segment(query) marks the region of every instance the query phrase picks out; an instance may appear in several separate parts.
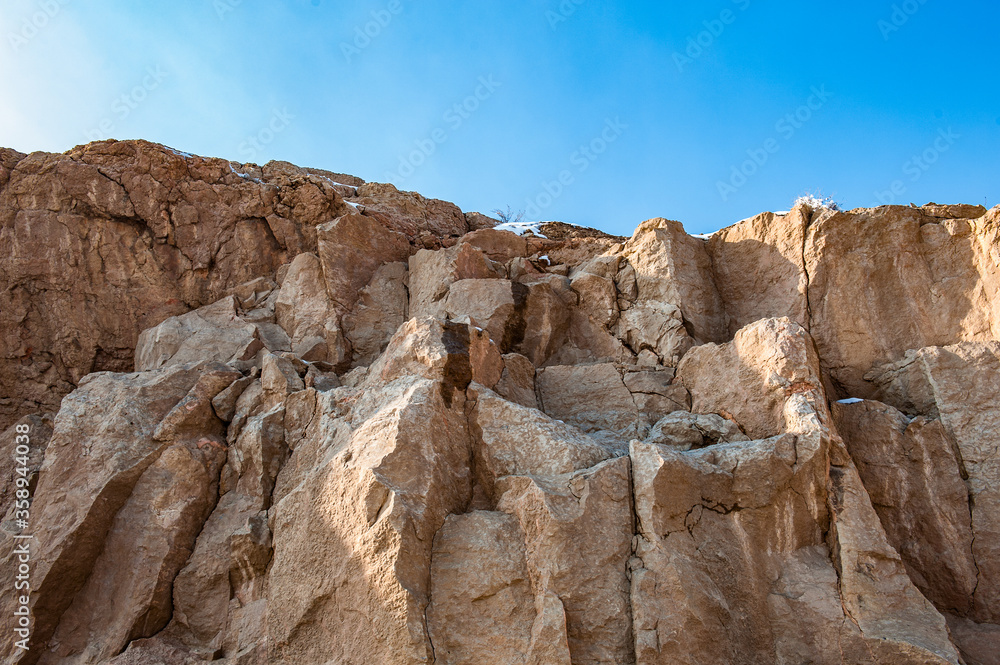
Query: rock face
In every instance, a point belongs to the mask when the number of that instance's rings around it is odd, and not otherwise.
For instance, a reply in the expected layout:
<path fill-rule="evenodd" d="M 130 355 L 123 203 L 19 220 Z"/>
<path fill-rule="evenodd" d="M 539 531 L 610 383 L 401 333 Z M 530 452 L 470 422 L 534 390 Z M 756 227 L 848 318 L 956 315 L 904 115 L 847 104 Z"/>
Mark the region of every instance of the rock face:
<path fill-rule="evenodd" d="M 766 213 L 702 239 L 663 219 L 645 221 L 628 241 L 564 224 L 545 224 L 542 238 L 494 230 L 488 217 L 353 177 L 276 162 L 260 167 L 194 157 L 144 142 L 104 142 L 54 156 L 0 150 L 0 242 L 12 258 L 1 266 L 4 337 L 0 367 L 5 451 L 21 466 L 3 477 L 0 583 L 14 590 L 24 541 L 30 542 L 30 594 L 0 596 L 0 628 L 15 636 L 22 605 L 31 614 L 21 642 L 4 641 L 3 661 L 27 665 L 362 664 L 631 665 L 733 663 L 986 664 L 1000 654 L 1000 343 L 996 339 L 999 209 L 936 205 L 838 212 L 801 206 L 786 215 Z"/>

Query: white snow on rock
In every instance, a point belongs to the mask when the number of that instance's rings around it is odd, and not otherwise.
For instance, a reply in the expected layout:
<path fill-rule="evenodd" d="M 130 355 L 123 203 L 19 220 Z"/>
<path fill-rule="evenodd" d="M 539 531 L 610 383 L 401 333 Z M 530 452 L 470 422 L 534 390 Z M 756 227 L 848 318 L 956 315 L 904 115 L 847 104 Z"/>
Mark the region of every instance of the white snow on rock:
<path fill-rule="evenodd" d="M 854 404 L 862 402 L 866 400 L 859 398 L 848 398 L 846 399 L 838 400 L 838 404 Z"/>
<path fill-rule="evenodd" d="M 540 226 L 546 222 L 508 222 L 494 226 L 494 230 L 508 231 L 514 233 L 519 236 L 523 235 L 529 231 L 538 237 L 547 238 L 544 234 L 541 234 Z"/>

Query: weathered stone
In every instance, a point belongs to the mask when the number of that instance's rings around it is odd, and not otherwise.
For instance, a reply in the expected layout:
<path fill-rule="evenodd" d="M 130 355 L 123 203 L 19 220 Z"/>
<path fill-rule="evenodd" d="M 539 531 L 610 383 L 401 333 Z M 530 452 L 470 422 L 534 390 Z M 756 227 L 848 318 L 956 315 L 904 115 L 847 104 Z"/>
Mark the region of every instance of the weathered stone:
<path fill-rule="evenodd" d="M 732 342 L 722 345 L 708 344 L 694 348 L 686 355 L 677 370 L 677 381 L 691 392 L 693 412 L 729 414 L 751 438 L 765 438 L 785 431 L 784 403 L 789 395 L 797 393 L 816 393 L 822 388 L 818 372 L 818 360 L 811 340 L 804 329 L 787 319 L 762 319 L 740 330 Z"/>
<path fill-rule="evenodd" d="M 695 414 L 684 411 L 679 411 L 664 417 L 656 422 L 646 440 L 646 442 L 667 446 L 679 451 L 685 451 L 694 448 L 701 448 L 722 443 L 731 443 L 749 440 L 735 423 L 715 414 Z"/>
<path fill-rule="evenodd" d="M 921 591 L 939 610 L 968 616 L 979 576 L 972 552 L 973 537 L 968 489 L 962 479 L 962 471 L 946 432 L 940 421 L 917 418 L 911 421 L 891 406 L 872 401 L 834 405 L 832 409 L 838 432 L 842 435 L 888 538 L 902 558 L 910 577 Z"/>
<path fill-rule="evenodd" d="M 511 353 L 503 355 L 504 367 L 501 377 L 494 388 L 496 392 L 509 401 L 531 408 L 538 408 L 535 387 L 535 368 L 529 359 L 519 354 Z"/>
<path fill-rule="evenodd" d="M 405 235 L 387 228 L 372 218 L 357 214 L 350 213 L 318 227 L 319 256 L 328 295 L 335 308 L 342 312 L 350 311 L 362 289 L 369 283 L 382 264 L 407 260 L 410 254 L 410 245 Z"/>
<path fill-rule="evenodd" d="M 546 367 L 537 372 L 537 385 L 542 410 L 554 418 L 567 421 L 580 427 L 585 431 L 607 430 L 634 436 L 638 419 L 638 410 L 617 368 L 611 364 Z"/>
<path fill-rule="evenodd" d="M 153 635 L 170 617 L 170 582 L 186 559 L 196 535 L 215 502 L 218 470 L 223 458 L 222 427 L 211 408 L 211 400 L 234 373 L 221 364 L 178 365 L 151 372 L 123 375 L 105 373 L 91 376 L 65 400 L 57 417 L 31 510 L 31 528 L 39 544 L 33 559 L 32 581 L 33 651 L 20 653 L 18 662 L 34 662 L 55 635 L 58 656 L 87 653 L 89 659 L 107 658 L 120 652 L 130 640 Z"/>
<path fill-rule="evenodd" d="M 657 304 L 675 306 L 690 328 L 689 334 L 698 342 L 720 342 L 726 339 L 723 317 L 723 306 L 713 280 L 711 260 L 703 242 L 686 234 L 680 223 L 658 218 L 641 223 L 621 252 L 634 270 L 638 296 L 647 307 Z"/>
<path fill-rule="evenodd" d="M 315 254 L 304 253 L 297 256 L 291 264 L 275 302 L 276 321 L 290 338 L 292 351 L 306 360 L 325 361 L 337 365 L 345 361 L 347 353 L 334 304 L 328 297 L 324 279 L 324 272 L 319 258 Z"/>
<path fill-rule="evenodd" d="M 954 442 L 956 459 L 968 491 L 968 505 L 971 509 L 972 551 L 977 575 L 969 618 L 981 623 L 1000 623 L 1000 481 L 1000 459 L 997 442 L 1000 438 L 1000 411 L 997 407 L 996 396 L 1000 390 L 1000 343 L 995 342 L 965 342 L 954 346 L 924 348 L 911 355 L 912 361 L 879 375 L 886 398 L 902 398 L 898 408 L 933 405 L 933 414 L 938 415 L 949 440 Z M 959 520 L 963 505 L 959 500 L 960 488 L 953 487 L 951 505 L 932 505 L 934 513 L 926 514 L 927 504 L 908 506 L 914 510 L 909 519 L 931 527 L 942 520 Z M 934 465 L 935 487 L 941 487 L 954 472 L 949 466 Z M 963 571 L 966 562 L 952 559 L 946 568 Z M 946 451 L 938 454 L 945 463 L 950 459 Z M 960 548 L 960 541 L 950 543 L 952 547 Z M 965 527 L 960 520 L 954 527 Z M 938 573 L 944 573 L 939 563 Z"/>
<path fill-rule="evenodd" d="M 352 349 L 352 362 L 356 365 L 370 365 L 384 351 L 389 340 L 398 328 L 408 317 L 408 297 L 406 283 L 408 271 L 405 263 L 397 262 L 383 265 L 375 273 L 370 283 L 361 291 L 359 299 L 353 310 L 344 317 L 344 325 L 345 335 Z"/>

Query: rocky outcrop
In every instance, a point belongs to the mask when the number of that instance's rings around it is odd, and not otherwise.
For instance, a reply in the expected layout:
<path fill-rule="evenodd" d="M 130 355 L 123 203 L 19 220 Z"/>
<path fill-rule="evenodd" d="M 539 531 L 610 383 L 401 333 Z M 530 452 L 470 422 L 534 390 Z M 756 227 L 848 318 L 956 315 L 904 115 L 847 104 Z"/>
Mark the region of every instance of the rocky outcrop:
<path fill-rule="evenodd" d="M 472 228 L 454 205 L 395 190 L 391 185 L 365 185 L 359 178 L 277 162 L 261 166 L 193 156 L 143 141 L 107 141 L 79 147 L 61 155 L 38 153 L 26 156 L 8 149 L 0 152 L 0 250 L 6 258 L 0 267 L 0 324 L 6 332 L 0 344 L 0 427 L 6 428 L 23 414 L 57 410 L 60 400 L 90 371 L 130 371 L 139 333 L 169 318 L 214 302 L 241 284 L 260 277 L 274 279 L 278 268 L 305 252 L 323 254 L 324 238 L 330 236 L 337 247 L 342 233 L 326 228 L 340 218 L 357 219 L 356 210 L 372 209 L 371 215 L 359 215 L 402 241 L 393 244 L 393 260 L 404 261 L 417 247 L 438 247 Z M 344 264 L 342 273 L 362 280 L 357 289 L 365 287 L 371 277 Z M 335 284 L 344 278 L 330 271 L 328 278 Z M 356 222 L 347 233 L 359 233 Z M 346 260 L 335 253 L 329 259 Z"/>
<path fill-rule="evenodd" d="M 995 662 L 1000 632 L 998 471 L 1000 350 L 992 325 L 998 211 L 945 205 L 837 212 L 800 206 L 786 215 L 766 213 L 704 238 L 688 236 L 678 222 L 651 219 L 626 240 L 563 224 L 543 224 L 540 237 L 493 230 L 490 218 L 354 177 L 276 162 L 262 167 L 191 157 L 143 142 L 106 142 L 56 156 L 0 151 L 0 240 L 16 259 L 2 266 L 8 328 L 0 378 L 8 427 L 1 445 L 14 456 L 19 433 L 30 432 L 24 470 L 3 477 L 0 547 L 6 561 L 31 534 L 30 650 L 4 643 L 5 663 L 72 665 L 393 663 L 497 664 L 819 663 L 978 664 Z M 0 627 L 13 634 L 20 598 L 2 595 Z M 28 525 L 18 519 L 18 491 L 31 498 Z M 12 590 L 19 569 L 6 564 L 0 582 Z M 58 249 L 69 267 L 50 264 Z"/>

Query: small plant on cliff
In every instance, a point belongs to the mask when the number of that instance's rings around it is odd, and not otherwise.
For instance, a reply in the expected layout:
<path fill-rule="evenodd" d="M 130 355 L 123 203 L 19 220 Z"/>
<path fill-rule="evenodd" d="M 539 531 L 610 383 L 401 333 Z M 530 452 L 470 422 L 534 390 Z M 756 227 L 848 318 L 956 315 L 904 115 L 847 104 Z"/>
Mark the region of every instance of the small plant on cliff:
<path fill-rule="evenodd" d="M 524 217 L 524 211 L 513 212 L 510 206 L 508 204 L 506 211 L 502 209 L 496 209 L 492 211 L 498 218 L 502 224 L 510 224 L 512 223 L 516 224 L 522 222 Z"/>
<path fill-rule="evenodd" d="M 841 211 L 842 209 L 839 203 L 835 201 L 832 197 L 823 197 L 821 193 L 817 194 L 806 193 L 805 195 L 800 196 L 795 200 L 794 205 L 798 205 L 803 203 L 814 209 L 820 208 L 824 208 L 835 211 Z"/>

